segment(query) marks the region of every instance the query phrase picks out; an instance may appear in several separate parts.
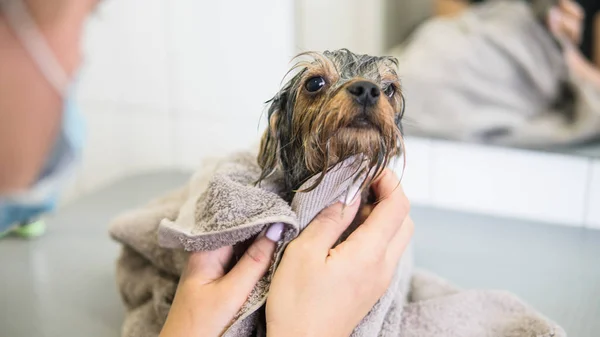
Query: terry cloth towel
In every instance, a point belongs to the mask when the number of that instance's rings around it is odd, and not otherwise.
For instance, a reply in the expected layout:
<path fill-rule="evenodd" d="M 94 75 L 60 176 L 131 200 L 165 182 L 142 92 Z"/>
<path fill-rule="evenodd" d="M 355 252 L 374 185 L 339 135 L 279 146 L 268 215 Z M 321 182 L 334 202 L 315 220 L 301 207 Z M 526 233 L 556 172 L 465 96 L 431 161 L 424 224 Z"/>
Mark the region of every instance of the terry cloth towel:
<path fill-rule="evenodd" d="M 405 96 L 409 98 L 406 103 L 406 117 L 411 122 L 404 124 L 407 134 L 436 137 L 474 142 L 537 148 L 574 144 L 600 137 L 600 89 L 568 71 L 561 49 L 526 1 L 498 0 L 471 6 L 460 15 L 452 18 L 433 18 L 420 25 L 405 43 L 391 50 L 390 54 L 398 58 Z"/>
<path fill-rule="evenodd" d="M 111 224 L 110 231 L 112 237 L 124 245 L 117 266 L 117 281 L 127 312 L 122 331 L 122 337 L 156 337 L 164 323 L 189 251 L 212 249 L 244 242 L 259 233 L 272 223 L 280 222 L 285 224 L 284 238 L 277 248 L 270 270 L 257 285 L 224 335 L 234 337 L 265 336 L 264 320 L 260 315 L 260 310 L 267 298 L 271 278 L 286 246 L 322 209 L 338 200 L 356 181 L 357 166 L 352 160 L 341 163 L 328 173 L 322 183 L 314 191 L 297 194 L 289 205 L 279 196 L 281 181 L 277 173 L 258 187 L 253 184 L 261 173 L 254 153 L 242 153 L 210 165 L 194 175 L 187 185 L 139 209 L 120 216 Z M 425 273 L 412 273 L 412 251 L 409 248 L 400 262 L 389 289 L 351 334 L 356 337 L 379 336 L 432 336 L 509 336 L 513 337 L 554 336 L 566 336 L 562 330 L 511 295 L 502 292 L 470 291 L 462 292 L 436 277 Z"/>

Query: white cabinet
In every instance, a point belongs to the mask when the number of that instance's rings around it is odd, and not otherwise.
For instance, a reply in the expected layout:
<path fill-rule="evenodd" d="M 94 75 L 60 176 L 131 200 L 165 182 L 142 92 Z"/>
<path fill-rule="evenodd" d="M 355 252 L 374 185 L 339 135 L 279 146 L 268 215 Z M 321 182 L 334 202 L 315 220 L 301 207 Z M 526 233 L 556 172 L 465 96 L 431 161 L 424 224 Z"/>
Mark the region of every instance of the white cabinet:
<path fill-rule="evenodd" d="M 466 144 L 435 142 L 432 159 L 432 204 L 440 207 L 555 223 L 582 226 L 585 211 L 588 171 L 588 160 L 584 158 L 529 151 Z"/>
<path fill-rule="evenodd" d="M 404 160 L 398 160 L 395 165 L 395 170 L 399 176 L 403 175 L 402 185 L 407 196 L 412 204 L 429 204 L 431 201 L 431 175 L 432 165 L 431 161 L 432 149 L 432 140 L 413 137 L 407 137 L 405 141 L 406 153 L 406 166 L 403 173 Z"/>
<path fill-rule="evenodd" d="M 591 172 L 589 186 L 589 195 L 587 205 L 587 209 L 586 226 L 593 228 L 600 229 L 600 160 L 594 160 L 591 165 Z"/>

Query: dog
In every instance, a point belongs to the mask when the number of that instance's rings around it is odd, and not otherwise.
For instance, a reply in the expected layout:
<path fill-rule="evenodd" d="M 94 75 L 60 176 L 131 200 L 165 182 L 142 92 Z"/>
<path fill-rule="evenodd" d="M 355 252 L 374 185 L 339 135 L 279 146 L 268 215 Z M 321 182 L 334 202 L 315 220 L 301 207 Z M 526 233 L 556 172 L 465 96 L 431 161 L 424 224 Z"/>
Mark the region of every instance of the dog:
<path fill-rule="evenodd" d="M 296 193 L 312 190 L 321 182 L 327 172 L 338 163 L 353 156 L 359 156 L 367 161 L 367 178 L 360 185 L 362 210 L 366 204 L 374 204 L 373 196 L 368 193 L 370 183 L 379 176 L 392 160 L 402 155 L 404 151 L 402 128 L 405 101 L 398 73 L 398 61 L 392 57 L 381 57 L 355 54 L 345 49 L 321 53 L 313 52 L 302 53 L 295 58 L 297 62 L 288 73 L 297 72 L 268 103 L 268 126 L 262 137 L 258 157 L 258 163 L 262 172 L 257 184 L 278 170 L 282 172 L 284 184 L 284 199 L 290 202 Z M 306 189 L 299 190 L 302 184 L 314 175 L 320 175 L 314 184 Z M 348 196 L 350 201 L 356 196 Z"/>

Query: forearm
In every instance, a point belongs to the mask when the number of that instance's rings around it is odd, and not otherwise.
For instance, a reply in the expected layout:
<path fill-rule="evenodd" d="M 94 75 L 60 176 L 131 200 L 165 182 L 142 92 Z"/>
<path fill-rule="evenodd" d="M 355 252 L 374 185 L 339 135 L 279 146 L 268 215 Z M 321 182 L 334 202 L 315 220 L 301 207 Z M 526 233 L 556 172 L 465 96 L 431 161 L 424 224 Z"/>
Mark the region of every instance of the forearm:
<path fill-rule="evenodd" d="M 63 99 L 42 74 L 8 24 L 4 14 L 0 13 L 0 75 L 0 139 L 0 194 L 25 188 L 35 181 L 54 143 L 60 128 Z M 30 12 L 52 51 L 70 77 L 80 63 L 79 43 L 84 21 L 96 0 L 32 0 L 27 2 Z"/>

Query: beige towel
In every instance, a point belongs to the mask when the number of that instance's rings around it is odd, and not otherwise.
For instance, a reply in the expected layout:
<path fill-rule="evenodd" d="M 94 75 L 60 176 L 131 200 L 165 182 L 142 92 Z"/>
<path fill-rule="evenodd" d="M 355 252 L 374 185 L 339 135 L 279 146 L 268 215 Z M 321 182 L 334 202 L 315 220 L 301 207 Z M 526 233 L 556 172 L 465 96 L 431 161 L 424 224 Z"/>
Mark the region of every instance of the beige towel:
<path fill-rule="evenodd" d="M 357 169 L 352 161 L 343 162 L 331 171 L 317 188 L 310 192 L 297 194 L 290 206 L 279 197 L 279 178 L 276 174 L 258 188 L 252 184 L 261 174 L 253 153 L 242 153 L 207 168 L 193 177 L 188 185 L 139 209 L 121 216 L 112 223 L 110 230 L 112 237 L 123 244 L 123 250 L 117 265 L 117 280 L 127 311 L 122 333 L 123 337 L 150 337 L 158 335 L 167 315 L 187 255 L 185 251 L 212 249 L 245 241 L 257 234 L 272 223 L 281 222 L 285 224 L 284 238 L 277 249 L 270 270 L 256 286 L 225 335 L 235 337 L 264 336 L 265 327 L 258 310 L 266 301 L 270 281 L 287 243 L 297 236 L 319 211 L 338 200 L 355 182 Z M 436 277 L 422 273 L 412 274 L 412 258 L 410 248 L 400 263 L 389 289 L 352 333 L 354 337 L 371 336 L 509 336 L 513 337 L 564 336 L 563 331 L 509 294 L 483 291 L 471 291 L 461 292 Z"/>

